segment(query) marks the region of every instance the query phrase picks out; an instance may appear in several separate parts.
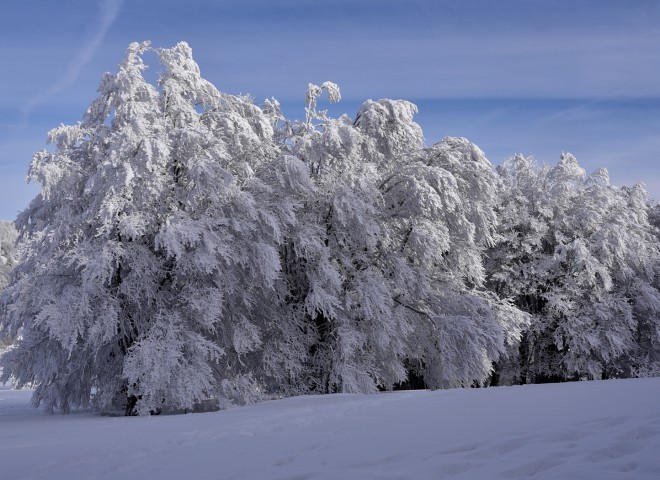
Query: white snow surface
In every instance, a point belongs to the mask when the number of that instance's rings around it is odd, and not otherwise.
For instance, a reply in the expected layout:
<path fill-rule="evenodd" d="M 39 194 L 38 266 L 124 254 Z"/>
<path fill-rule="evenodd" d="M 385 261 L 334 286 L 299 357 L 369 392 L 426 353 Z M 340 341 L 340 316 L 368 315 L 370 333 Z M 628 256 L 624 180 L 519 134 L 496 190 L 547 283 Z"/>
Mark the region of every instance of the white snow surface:
<path fill-rule="evenodd" d="M 536 479 L 660 479 L 660 378 L 476 389 L 395 392 L 370 395 L 331 395 L 288 398 L 211 413 L 134 418 L 110 417 L 86 413 L 47 416 L 30 407 L 30 391 L 13 391 L 0 386 L 0 479 L 288 479 L 512 479 L 532 477 Z"/>

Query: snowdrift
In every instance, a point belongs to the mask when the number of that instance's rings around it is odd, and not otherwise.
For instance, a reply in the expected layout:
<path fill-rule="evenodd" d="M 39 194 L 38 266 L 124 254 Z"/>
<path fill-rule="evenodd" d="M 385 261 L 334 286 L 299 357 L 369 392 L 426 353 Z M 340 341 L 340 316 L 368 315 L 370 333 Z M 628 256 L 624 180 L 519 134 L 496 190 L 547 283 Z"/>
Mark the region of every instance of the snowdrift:
<path fill-rule="evenodd" d="M 106 417 L 87 413 L 47 416 L 29 406 L 29 391 L 0 390 L 0 477 L 7 479 L 226 479 L 513 479 L 517 478 L 556 479 L 660 479 L 660 378 L 475 389 L 395 392 L 370 395 L 327 395 L 290 398 L 212 413 L 142 418 Z"/>

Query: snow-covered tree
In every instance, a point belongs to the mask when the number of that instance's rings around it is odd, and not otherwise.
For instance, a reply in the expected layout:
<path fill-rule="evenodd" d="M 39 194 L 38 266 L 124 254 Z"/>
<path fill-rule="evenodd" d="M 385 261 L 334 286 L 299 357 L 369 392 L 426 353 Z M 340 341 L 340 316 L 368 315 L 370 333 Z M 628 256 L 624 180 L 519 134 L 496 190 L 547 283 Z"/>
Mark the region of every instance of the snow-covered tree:
<path fill-rule="evenodd" d="M 5 221 L 0 221 L 0 292 L 8 285 L 11 272 L 17 262 L 17 254 L 15 248 L 15 244 L 17 237 L 17 232 L 12 222 Z M 11 343 L 12 339 L 9 337 L 4 338 L 0 337 L 0 351 L 5 347 Z"/>
<path fill-rule="evenodd" d="M 0 221 L 0 290 L 4 289 L 9 284 L 9 276 L 17 261 L 17 254 L 15 248 L 15 244 L 17 237 L 17 232 L 12 222 Z"/>
<path fill-rule="evenodd" d="M 371 100 L 362 105 L 354 122 L 344 116 L 301 131 L 291 139 L 292 152 L 307 164 L 318 188 L 312 197 L 305 200 L 296 233 L 285 255 L 293 295 L 304 307 L 301 313 L 318 339 L 312 347 L 313 388 L 323 391 L 371 391 L 379 387 L 389 388 L 407 379 L 409 373 L 423 378 L 424 384 L 432 387 L 466 385 L 484 381 L 507 343 L 515 341 L 526 318 L 505 302 L 498 301 L 483 289 L 482 251 L 491 243 L 496 221 L 493 209 L 497 179 L 481 150 L 463 139 L 447 139 L 430 149 L 424 149 L 421 129 L 412 119 L 417 107 L 405 101 Z"/>
<path fill-rule="evenodd" d="M 498 301 L 484 289 L 483 252 L 492 243 L 496 220 L 494 208 L 498 182 L 487 159 L 479 148 L 462 138 L 447 138 L 417 155 L 409 155 L 389 173 L 382 184 L 388 221 L 388 235 L 394 248 L 389 273 L 394 279 L 397 290 L 395 299 L 411 317 L 412 329 L 410 345 L 413 349 L 410 359 L 414 371 L 423 376 L 426 385 L 432 387 L 464 386 L 483 382 L 490 374 L 493 361 L 497 360 L 509 343 L 515 343 L 527 318 L 507 303 Z"/>
<path fill-rule="evenodd" d="M 283 256 L 290 302 L 307 335 L 309 357 L 305 363 L 308 388 L 313 391 L 369 392 L 382 385 L 390 386 L 405 379 L 406 373 L 403 363 L 407 338 L 410 328 L 394 300 L 392 279 L 384 277 L 380 263 L 388 233 L 383 231 L 382 202 L 378 167 L 369 153 L 369 145 L 374 141 L 346 116 L 334 120 L 320 115 L 311 115 L 322 122 L 310 128 L 298 129 L 290 139 L 290 153 L 303 162 L 314 182 L 314 188 L 300 198 L 301 206 L 296 227 L 291 231 Z M 421 145 L 421 130 L 417 127 L 420 134 L 416 143 L 410 145 L 410 149 L 419 149 Z"/>
<path fill-rule="evenodd" d="M 248 397 L 250 372 L 244 372 L 241 357 L 261 345 L 260 333 L 255 323 L 267 314 L 260 291 L 271 290 L 279 267 L 277 247 L 283 223 L 291 220 L 290 206 L 275 203 L 252 171 L 273 162 L 271 121 L 247 98 L 223 95 L 202 78 L 186 44 L 157 51 L 164 68 L 158 88 L 144 81 L 142 56 L 149 44 L 132 44 L 116 75 L 105 74 L 98 96 L 79 125 L 58 127 L 49 134 L 56 151 L 41 151 L 33 160 L 30 177 L 42 184 L 42 191 L 17 221 L 26 255 L 6 293 L 3 332 L 15 335 L 21 330 L 21 341 L 4 359 L 4 377 L 14 376 L 19 385 L 35 384 L 34 402 L 49 411 L 87 405 L 92 397 L 98 408 L 123 407 L 129 413 L 147 413 L 165 407 L 188 408 L 209 397 Z"/>
<path fill-rule="evenodd" d="M 499 242 L 489 253 L 488 267 L 493 288 L 502 296 L 512 298 L 520 308 L 532 314 L 533 320 L 522 341 L 519 358 L 511 351 L 514 361 L 500 364 L 499 372 L 506 383 L 635 375 L 634 370 L 654 363 L 650 351 L 656 351 L 658 316 L 656 307 L 660 292 L 655 285 L 660 244 L 653 238 L 646 212 L 646 194 L 640 186 L 619 189 L 610 185 L 606 169 L 599 169 L 588 177 L 572 155 L 564 154 L 557 165 L 551 168 L 537 166 L 532 159 L 516 156 L 499 168 L 505 186 L 501 196 Z"/>

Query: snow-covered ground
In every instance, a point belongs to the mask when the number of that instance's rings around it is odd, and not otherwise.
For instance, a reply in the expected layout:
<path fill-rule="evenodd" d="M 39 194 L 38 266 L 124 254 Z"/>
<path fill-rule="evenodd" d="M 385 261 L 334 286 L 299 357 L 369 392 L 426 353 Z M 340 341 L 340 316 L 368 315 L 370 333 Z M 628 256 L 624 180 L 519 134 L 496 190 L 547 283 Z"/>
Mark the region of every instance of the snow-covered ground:
<path fill-rule="evenodd" d="M 516 478 L 569 479 L 660 479 L 660 378 L 495 388 L 383 393 L 376 395 L 334 395 L 291 398 L 212 413 L 141 418 L 107 417 L 85 413 L 47 416 L 29 407 L 30 392 L 0 389 L 0 479 L 26 479 L 288 479 L 512 479 Z"/>

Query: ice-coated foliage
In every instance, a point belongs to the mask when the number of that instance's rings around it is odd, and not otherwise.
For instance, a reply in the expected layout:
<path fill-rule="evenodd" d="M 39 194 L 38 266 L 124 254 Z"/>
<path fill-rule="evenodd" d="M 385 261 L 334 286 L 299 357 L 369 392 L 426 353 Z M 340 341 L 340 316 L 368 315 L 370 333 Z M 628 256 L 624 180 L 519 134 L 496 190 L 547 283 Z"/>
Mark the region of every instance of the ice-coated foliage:
<path fill-rule="evenodd" d="M 0 221 L 0 291 L 4 289 L 8 284 L 10 279 L 10 275 L 18 260 L 15 245 L 17 237 L 17 232 L 12 222 L 4 221 Z M 13 339 L 9 336 L 3 339 L 0 335 L 0 354 L 3 349 L 12 343 Z"/>
<path fill-rule="evenodd" d="M 9 284 L 10 274 L 17 262 L 17 253 L 15 248 L 15 244 L 17 237 L 17 232 L 12 222 L 0 221 L 0 290 L 4 289 Z"/>
<path fill-rule="evenodd" d="M 498 181 L 483 153 L 476 146 L 462 138 L 446 138 L 432 147 L 408 155 L 387 173 L 381 186 L 384 196 L 388 235 L 391 247 L 388 274 L 395 279 L 395 301 L 403 307 L 413 326 L 410 345 L 413 350 L 408 359 L 412 363 L 414 372 L 423 376 L 425 385 L 433 387 L 463 386 L 484 381 L 491 372 L 492 364 L 515 337 L 526 320 L 525 316 L 510 309 L 506 303 L 498 301 L 483 288 L 482 252 L 491 243 L 496 221 L 493 209 Z"/>
<path fill-rule="evenodd" d="M 417 111 L 417 107 L 408 101 L 383 99 L 376 101 L 368 100 L 361 107 L 358 112 L 354 123 L 358 130 L 364 133 L 367 138 L 367 152 L 372 161 L 378 161 L 380 153 L 384 161 L 400 154 L 413 151 L 422 147 L 424 142 L 423 133 L 420 126 L 412 120 Z"/>
<path fill-rule="evenodd" d="M 284 255 L 291 298 L 306 328 L 316 338 L 310 346 L 309 384 L 313 391 L 369 392 L 381 388 L 392 388 L 408 380 L 410 375 L 422 377 L 427 387 L 465 385 L 484 381 L 491 372 L 492 364 L 518 334 L 527 317 L 483 289 L 482 251 L 491 243 L 496 221 L 493 208 L 498 180 L 482 152 L 466 140 L 448 138 L 428 150 L 423 147 L 422 131 L 412 118 L 416 107 L 405 101 L 382 100 L 365 102 L 353 123 L 345 115 L 336 120 L 327 119 L 319 128 L 300 130 L 291 138 L 290 151 L 308 165 L 317 189 L 302 202 L 298 228 L 294 229 Z"/>
<path fill-rule="evenodd" d="M 5 375 L 14 375 L 19 385 L 36 384 L 34 403 L 65 411 L 93 400 L 98 408 L 123 407 L 129 413 L 146 413 L 163 408 L 189 408 L 208 397 L 221 397 L 234 381 L 244 386 L 251 373 L 240 359 L 261 346 L 260 322 L 271 322 L 263 300 L 270 300 L 280 266 L 277 250 L 284 225 L 292 221 L 292 205 L 270 198 L 274 187 L 263 184 L 252 170 L 268 168 L 277 172 L 285 165 L 275 159 L 270 121 L 246 98 L 223 95 L 202 78 L 186 44 L 157 51 L 164 69 L 157 88 L 144 81 L 141 56 L 148 44 L 132 44 L 116 75 L 107 74 L 100 85 L 100 94 L 78 126 L 56 128 L 49 134 L 56 151 L 37 153 L 29 174 L 42 184 L 42 191 L 17 221 L 26 255 L 5 298 L 4 332 L 23 336 L 17 347 L 4 357 Z"/>
<path fill-rule="evenodd" d="M 34 155 L 28 176 L 43 189 L 17 220 L 20 258 L 2 298 L 0 338 L 18 340 L 2 357 L 2 379 L 35 387 L 33 402 L 49 411 L 86 407 L 143 415 L 161 411 L 250 402 L 264 397 L 315 392 L 364 392 L 418 386 L 436 388 L 517 382 L 656 374 L 660 358 L 660 262 L 657 207 L 652 209 L 642 187 L 613 188 L 604 169 L 588 176 L 569 153 L 553 168 L 537 166 L 530 158 L 513 157 L 495 172 L 483 152 L 464 138 L 447 138 L 426 148 L 421 128 L 412 120 L 417 108 L 407 100 L 367 100 L 354 117 L 331 118 L 317 106 L 326 92 L 330 103 L 341 100 L 340 88 L 332 82 L 308 86 L 304 122 L 286 120 L 274 98 L 257 107 L 250 97 L 224 94 L 203 78 L 187 44 L 153 50 L 147 42 L 131 44 L 116 74 L 104 74 L 96 98 L 78 125 L 55 127 L 48 136 L 52 147 Z M 143 56 L 150 50 L 159 58 L 162 70 L 155 86 L 144 79 Z M 11 232 L 1 230 L 1 267 L 15 264 L 13 251 L 6 249 Z"/>
<path fill-rule="evenodd" d="M 389 386 L 404 379 L 406 374 L 403 364 L 406 340 L 410 327 L 394 300 L 392 279 L 383 276 L 382 257 L 387 240 L 383 225 L 379 172 L 364 153 L 368 139 L 346 116 L 329 120 L 320 128 L 302 131 L 291 140 L 291 152 L 307 166 L 315 181 L 315 188 L 303 197 L 296 227 L 292 231 L 284 252 L 285 268 L 290 300 L 305 332 L 310 332 L 309 358 L 306 363 L 308 388 L 313 391 L 367 392 L 376 390 L 379 385 Z"/>
<path fill-rule="evenodd" d="M 498 169 L 504 182 L 499 209 L 499 243 L 489 251 L 488 267 L 493 288 L 502 296 L 512 298 L 518 307 L 531 314 L 533 319 L 513 362 L 504 362 L 499 369 L 505 383 L 635 376 L 648 369 L 657 372 L 660 334 L 660 294 L 657 281 L 660 263 L 660 244 L 648 219 L 649 209 L 646 191 L 640 186 L 618 188 L 610 185 L 607 171 L 601 168 L 588 177 L 571 154 L 563 154 L 558 164 L 552 168 L 538 166 L 531 158 L 513 157 Z"/>

